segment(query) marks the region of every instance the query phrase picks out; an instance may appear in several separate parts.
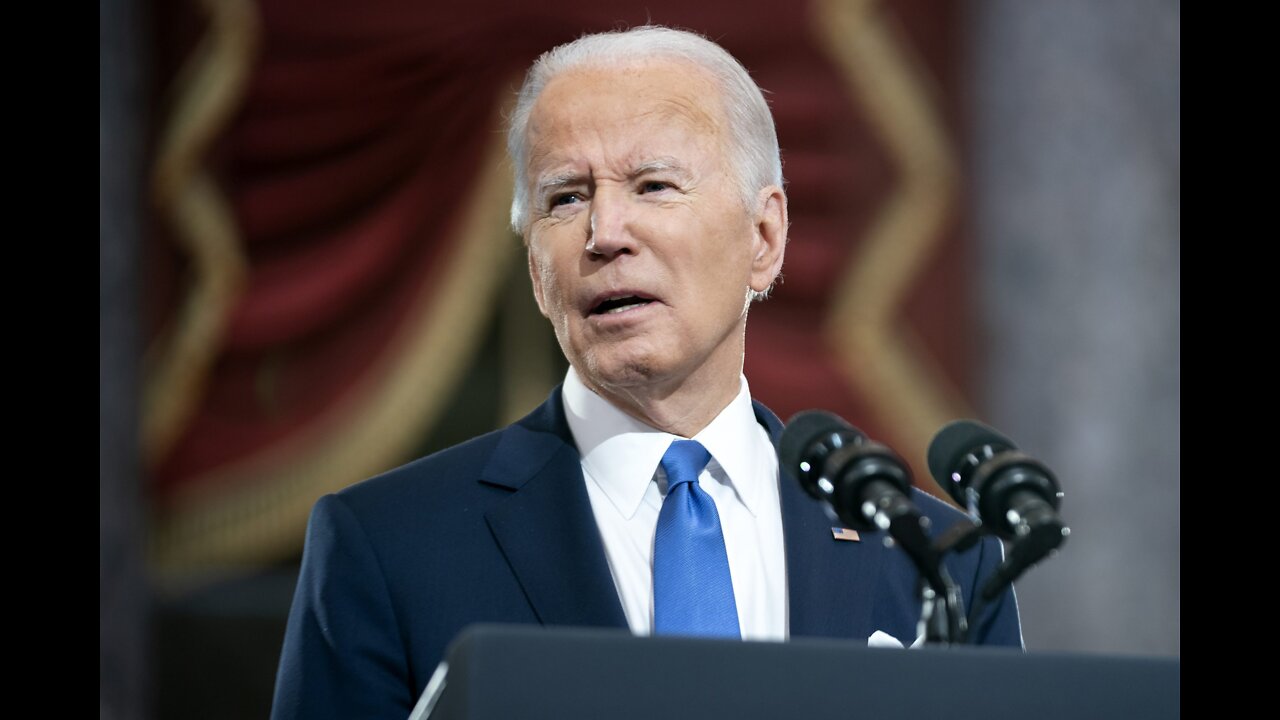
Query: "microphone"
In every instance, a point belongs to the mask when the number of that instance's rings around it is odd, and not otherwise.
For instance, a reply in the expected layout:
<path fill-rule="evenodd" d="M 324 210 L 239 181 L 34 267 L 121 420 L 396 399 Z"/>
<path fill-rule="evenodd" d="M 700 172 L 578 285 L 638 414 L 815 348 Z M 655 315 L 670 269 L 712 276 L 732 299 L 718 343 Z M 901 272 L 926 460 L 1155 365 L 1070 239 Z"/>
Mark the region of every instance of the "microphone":
<path fill-rule="evenodd" d="M 994 429 L 972 420 L 956 420 L 943 427 L 930 443 L 927 458 L 931 475 L 958 503 L 967 508 L 997 535 L 1008 540 L 1016 540 L 1035 527 L 1055 520 L 1063 495 L 1051 471 L 1042 463 L 1020 452 L 1012 441 Z"/>
<path fill-rule="evenodd" d="M 858 531 L 887 530 L 892 519 L 912 512 L 919 515 L 907 497 L 910 491 L 910 479 L 905 465 L 892 450 L 871 440 L 858 429 L 832 413 L 818 410 L 800 412 L 790 420 L 783 432 L 780 442 L 779 457 L 782 467 L 796 474 L 802 486 L 810 496 L 827 503 L 839 519 Z"/>
<path fill-rule="evenodd" d="M 933 546 L 928 535 L 929 522 L 910 499 L 910 475 L 905 463 L 888 447 L 872 441 L 862 432 L 834 414 L 812 409 L 795 415 L 784 429 L 779 445 L 779 459 L 782 470 L 794 473 L 809 496 L 824 502 L 828 512 L 852 528 L 865 531 L 886 530 L 913 562 L 923 579 L 921 631 L 929 642 L 963 642 L 967 634 L 967 621 L 964 615 L 960 591 L 941 564 L 941 555 Z"/>
<path fill-rule="evenodd" d="M 1070 533 L 1057 514 L 1063 495 L 1053 474 L 1044 464 L 1020 452 L 1011 440 L 989 426 L 970 420 L 956 420 L 944 426 L 931 442 L 927 455 L 929 470 L 938 484 L 997 536 L 1014 543 L 1009 555 L 982 590 L 984 600 L 990 600 L 1024 571 L 1060 546 Z"/>

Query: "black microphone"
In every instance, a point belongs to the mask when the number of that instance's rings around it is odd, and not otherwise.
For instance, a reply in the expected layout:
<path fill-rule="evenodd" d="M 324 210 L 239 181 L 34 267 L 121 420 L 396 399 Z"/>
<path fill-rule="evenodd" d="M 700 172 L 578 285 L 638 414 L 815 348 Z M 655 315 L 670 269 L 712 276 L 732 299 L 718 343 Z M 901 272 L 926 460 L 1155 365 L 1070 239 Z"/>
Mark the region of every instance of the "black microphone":
<path fill-rule="evenodd" d="M 1013 581 L 1025 570 L 1061 545 L 1070 532 L 1057 515 L 1063 495 L 1052 472 L 1042 463 L 1020 452 L 1011 440 L 992 428 L 972 420 L 956 420 L 943 427 L 931 442 L 928 452 L 928 466 L 934 479 L 996 535 L 1014 543 L 1009 555 L 983 589 L 984 599 L 993 599 L 1003 586 Z"/>
<path fill-rule="evenodd" d="M 907 497 L 910 491 L 910 479 L 904 463 L 887 447 L 871 441 L 865 434 L 836 415 L 820 410 L 800 412 L 791 419 L 784 430 L 780 443 L 779 458 L 784 468 L 796 474 L 802 486 L 810 496 L 828 503 L 840 519 L 854 529 L 868 531 L 887 529 L 888 520 L 914 508 Z"/>
<path fill-rule="evenodd" d="M 933 546 L 928 535 L 929 522 L 910 499 L 911 485 L 907 465 L 891 449 L 868 439 L 866 435 L 837 416 L 823 411 L 812 410 L 799 413 L 790 420 L 783 432 L 779 447 L 779 458 L 782 469 L 795 474 L 808 494 L 825 503 L 827 510 L 851 528 L 868 531 L 886 530 L 913 562 L 927 586 L 923 588 L 922 631 L 929 642 L 955 643 L 964 641 L 968 630 L 960 592 L 941 564 L 941 555 Z"/>
<path fill-rule="evenodd" d="M 996 534 L 1008 540 L 1016 540 L 1031 528 L 1055 520 L 1063 496 L 1051 471 L 1042 463 L 1020 452 L 1011 440 L 992 428 L 972 420 L 956 420 L 943 427 L 931 442 L 927 455 L 929 469 L 934 478 L 956 501 L 976 515 Z"/>
<path fill-rule="evenodd" d="M 809 495 L 826 503 L 838 518 L 851 528 L 864 531 L 887 530 L 911 557 L 931 581 L 937 579 L 937 559 L 927 534 L 928 522 L 910 499 L 911 483 L 906 464 L 888 447 L 869 440 L 865 434 L 837 416 L 824 411 L 812 410 L 802 412 L 793 417 L 784 430 L 780 443 L 779 458 L 783 468 L 795 474 Z"/>

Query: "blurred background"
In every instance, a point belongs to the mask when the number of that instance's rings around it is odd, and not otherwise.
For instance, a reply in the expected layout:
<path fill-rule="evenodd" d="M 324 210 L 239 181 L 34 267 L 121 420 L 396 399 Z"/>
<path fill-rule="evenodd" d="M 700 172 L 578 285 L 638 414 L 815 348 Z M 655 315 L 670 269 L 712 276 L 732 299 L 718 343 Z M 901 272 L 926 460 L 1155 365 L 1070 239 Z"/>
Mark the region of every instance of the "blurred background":
<path fill-rule="evenodd" d="M 1055 470 L 1066 494 L 1062 514 L 1074 532 L 1058 556 L 1031 570 L 1017 585 L 1028 649 L 1180 656 L 1180 6 L 1169 1 L 728 0 L 564 3 L 475 0 L 465 3 L 308 0 L 100 0 L 100 717 L 253 717 L 267 714 L 309 508 L 319 496 L 522 417 L 562 378 L 566 363 L 532 300 L 521 243 L 506 226 L 511 184 L 501 121 L 527 66 L 544 50 L 585 33 L 655 22 L 700 31 L 739 57 L 768 94 L 783 149 L 792 223 L 782 285 L 750 313 L 746 371 L 756 396 L 783 417 L 814 406 L 835 411 L 905 455 L 923 489 L 938 494 L 923 459 L 931 435 L 950 418 L 976 417 L 996 426 Z"/>

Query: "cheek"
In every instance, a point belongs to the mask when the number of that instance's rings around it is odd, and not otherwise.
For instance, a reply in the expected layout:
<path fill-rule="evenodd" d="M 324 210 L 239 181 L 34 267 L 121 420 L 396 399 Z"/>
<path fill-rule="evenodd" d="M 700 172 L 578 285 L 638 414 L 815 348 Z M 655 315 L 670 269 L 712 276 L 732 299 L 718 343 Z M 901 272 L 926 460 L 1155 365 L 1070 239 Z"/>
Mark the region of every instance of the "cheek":
<path fill-rule="evenodd" d="M 536 258 L 538 278 L 535 282 L 538 286 L 537 291 L 541 297 L 543 313 L 557 326 L 561 325 L 565 320 L 566 315 L 565 310 L 564 295 L 566 288 L 562 287 L 560 276 L 551 260 L 545 257 Z"/>

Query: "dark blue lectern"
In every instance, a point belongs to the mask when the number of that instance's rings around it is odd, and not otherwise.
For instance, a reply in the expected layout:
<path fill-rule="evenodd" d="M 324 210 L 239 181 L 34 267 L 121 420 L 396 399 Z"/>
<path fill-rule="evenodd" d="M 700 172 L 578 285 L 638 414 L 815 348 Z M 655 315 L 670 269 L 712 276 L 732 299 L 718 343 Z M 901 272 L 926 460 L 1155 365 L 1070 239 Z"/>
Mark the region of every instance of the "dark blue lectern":
<path fill-rule="evenodd" d="M 841 641 L 799 639 L 781 644 L 659 637 L 636 638 L 622 631 L 489 625 L 470 627 L 452 644 L 445 664 L 415 709 L 414 720 L 509 720 L 517 718 L 632 720 L 795 718 L 865 718 L 1054 720 L 1176 718 L 1180 716 L 1180 660 L 1021 652 L 1006 649 L 972 648 L 879 649 Z"/>

